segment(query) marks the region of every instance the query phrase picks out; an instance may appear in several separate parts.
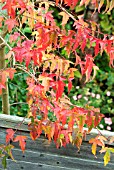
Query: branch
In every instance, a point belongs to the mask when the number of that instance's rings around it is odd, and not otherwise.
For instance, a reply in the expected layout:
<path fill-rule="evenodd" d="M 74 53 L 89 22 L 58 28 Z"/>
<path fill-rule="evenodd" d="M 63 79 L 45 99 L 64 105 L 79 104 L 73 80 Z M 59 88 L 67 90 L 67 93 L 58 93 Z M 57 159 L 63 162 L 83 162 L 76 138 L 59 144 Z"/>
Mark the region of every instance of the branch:
<path fill-rule="evenodd" d="M 18 102 L 10 104 L 10 106 L 21 104 L 24 104 L 29 105 L 25 102 Z"/>
<path fill-rule="evenodd" d="M 0 34 L 0 38 L 3 42 L 1 45 L 0 43 L 0 48 L 2 44 L 3 46 L 3 43 L 5 47 L 5 44 L 12 52 L 12 49 L 9 45 L 4 39 L 4 37 L 3 39 L 1 35 Z"/>
<path fill-rule="evenodd" d="M 30 72 L 26 70 L 27 69 L 22 66 L 23 65 L 18 64 L 15 64 L 15 68 L 18 69 L 19 69 L 25 72 L 37 82 L 38 82 L 37 78 L 31 73 Z"/>

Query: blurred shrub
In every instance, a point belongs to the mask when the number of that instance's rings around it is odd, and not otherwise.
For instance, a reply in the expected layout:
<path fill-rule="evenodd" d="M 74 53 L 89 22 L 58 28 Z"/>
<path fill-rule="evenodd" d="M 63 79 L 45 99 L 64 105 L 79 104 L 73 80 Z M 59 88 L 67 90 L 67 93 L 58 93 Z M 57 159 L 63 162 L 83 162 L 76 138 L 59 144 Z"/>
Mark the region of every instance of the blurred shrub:
<path fill-rule="evenodd" d="M 26 115 L 28 110 L 28 106 L 26 102 L 26 87 L 27 89 L 26 80 L 27 74 L 21 72 L 17 72 L 19 73 L 15 74 L 13 81 L 10 81 L 9 79 L 9 98 L 11 106 L 10 110 L 11 109 L 10 113 L 11 111 L 11 115 L 25 116 Z"/>
<path fill-rule="evenodd" d="M 10 109 L 10 114 L 12 115 L 25 116 L 27 115 L 28 107 L 27 103 L 26 102 L 26 87 L 27 89 L 26 80 L 25 82 L 27 75 L 27 74 L 21 72 L 17 72 L 19 73 L 16 73 L 13 80 L 11 82 L 10 78 L 8 82 L 9 88 L 9 93 Z M 0 110 L 2 110 L 2 106 L 1 97 L 0 100 Z"/>
<path fill-rule="evenodd" d="M 114 116 L 114 100 L 113 102 L 114 94 L 114 70 L 111 68 L 109 66 L 108 56 L 104 53 L 103 56 L 98 55 L 95 61 L 96 65 L 98 65 L 99 69 L 95 79 L 88 83 L 83 85 L 83 87 L 80 86 L 80 82 L 79 82 L 75 84 L 74 82 L 74 86 L 70 94 L 69 95 L 72 103 L 77 105 L 78 106 L 84 107 L 86 105 L 95 106 L 93 107 L 100 108 L 102 114 L 103 113 L 106 117 L 110 117 L 113 118 Z M 108 125 L 107 123 L 107 126 L 104 120 L 101 122 L 105 128 L 106 129 Z M 112 118 L 113 122 L 114 124 L 114 121 Z"/>

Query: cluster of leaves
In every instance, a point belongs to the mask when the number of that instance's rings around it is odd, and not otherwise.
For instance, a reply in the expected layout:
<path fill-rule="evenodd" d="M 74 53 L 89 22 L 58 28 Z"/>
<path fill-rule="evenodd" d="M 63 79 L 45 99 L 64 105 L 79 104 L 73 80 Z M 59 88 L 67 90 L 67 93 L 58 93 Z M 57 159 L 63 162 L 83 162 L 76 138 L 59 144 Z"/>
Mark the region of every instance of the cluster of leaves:
<path fill-rule="evenodd" d="M 94 62 L 94 58 L 100 53 L 104 51 L 109 55 L 110 60 L 109 64 L 113 67 L 114 51 L 113 45 L 114 41 L 113 37 L 109 38 L 108 35 L 103 35 L 102 39 L 95 36 L 96 34 L 95 30 L 98 29 L 96 24 L 94 28 L 94 23 L 90 22 L 89 24 L 81 19 L 77 19 L 63 8 L 59 0 L 55 2 L 45 1 L 39 3 L 39 8 L 35 4 L 28 0 L 25 1 L 21 0 L 1 0 L 2 4 L 2 11 L 7 10 L 8 17 L 3 14 L 0 19 L 1 23 L 1 30 L 6 25 L 11 36 L 11 42 L 16 42 L 15 46 L 9 51 L 8 55 L 10 56 L 11 52 L 14 54 L 16 62 L 20 64 L 14 63 L 13 73 L 19 69 L 25 72 L 30 76 L 27 79 L 27 101 L 29 108 L 28 117 L 31 118 L 31 123 L 29 123 L 28 127 L 30 131 L 30 135 L 33 140 L 37 139 L 43 131 L 50 141 L 54 139 L 57 147 L 61 146 L 65 146 L 70 143 L 75 144 L 79 149 L 86 134 L 90 132 L 93 128 L 97 127 L 103 116 L 97 108 L 87 106 L 84 108 L 73 105 L 65 94 L 65 89 L 66 87 L 69 94 L 72 88 L 72 81 L 77 70 L 80 66 L 82 77 L 85 77 L 85 82 L 88 82 L 91 78 L 91 74 L 93 73 L 92 79 L 94 78 L 98 69 Z M 96 145 L 102 146 L 103 150 L 100 151 L 107 154 L 104 159 L 106 165 L 109 160 L 109 155 L 106 153 L 110 150 L 104 146 L 106 139 L 99 135 L 95 139 L 91 139 L 89 143 L 92 143 L 92 151 L 95 156 L 96 152 Z M 15 131 L 11 130 L 7 130 L 6 143 L 7 143 L 11 140 L 15 142 L 18 140 L 23 152 L 25 149 L 25 143 L 26 137 L 20 136 L 14 137 Z M 62 17 L 61 28 L 57 26 L 53 16 L 53 11 L 49 11 L 49 4 L 56 6 L 63 10 L 60 14 Z M 87 6 L 90 1 L 81 0 L 83 1 L 75 0 L 70 1 L 68 0 L 64 0 L 63 3 L 73 9 L 79 1 L 81 5 L 85 5 Z M 65 30 L 65 26 L 70 17 L 74 20 L 73 26 L 74 30 Z M 21 30 L 25 23 L 31 31 L 31 36 L 29 39 Z M 98 1 L 92 0 L 92 1 L 99 13 L 104 1 L 102 0 L 98 6 Z M 12 68 L 7 68 L 5 70 L 1 70 L 1 75 L 3 75 L 5 71 L 11 78 Z M 112 0 L 111 2 L 107 1 L 107 6 L 106 10 L 110 11 L 114 5 Z M 56 54 L 60 50 L 65 50 L 68 57 L 60 56 Z M 93 55 L 86 52 L 86 48 L 94 48 L 94 53 Z M 75 56 L 76 60 L 74 63 L 69 59 L 71 54 Z M 88 130 L 84 132 L 83 128 L 86 123 Z M 1 89 L 5 88 L 1 78 Z M 82 56 L 79 56 L 78 50 L 82 51 Z M 54 118 L 50 118 L 50 113 L 53 113 Z M 64 128 L 67 123 L 68 127 Z M 73 129 L 75 125 L 77 129 Z M 16 27 L 18 31 L 15 31 Z M 22 65 L 24 61 L 25 65 Z"/>
<path fill-rule="evenodd" d="M 114 92 L 113 88 L 114 82 L 113 76 L 114 77 L 113 69 L 111 69 L 108 65 L 108 61 L 107 64 L 105 62 L 107 58 L 106 54 L 103 54 L 103 58 L 101 63 L 100 61 L 101 57 L 99 54 L 96 58 L 97 65 L 101 67 L 100 68 L 98 71 L 98 73 L 93 81 L 89 82 L 90 83 L 83 84 L 83 88 L 82 89 L 79 82 L 77 83 L 73 82 L 74 86 L 72 89 L 70 95 L 69 93 L 70 100 L 72 103 L 78 105 L 76 106 L 82 107 L 87 104 L 95 107 L 96 108 L 100 108 L 101 112 L 102 113 L 107 117 L 108 117 L 112 118 L 112 121 L 113 122 L 113 112 L 114 114 L 113 103 Z M 107 125 L 103 119 L 101 122 L 102 126 L 103 125 L 101 129 L 105 129 L 109 128 L 108 123 Z M 111 127 L 112 132 L 113 130 L 113 123 L 112 123 Z"/>
<path fill-rule="evenodd" d="M 7 166 L 7 162 L 6 159 L 10 157 L 14 160 L 12 153 L 12 148 L 13 150 L 14 146 L 10 144 L 10 141 L 17 142 L 19 142 L 19 146 L 20 146 L 23 152 L 24 152 L 25 148 L 26 142 L 27 137 L 25 136 L 20 135 L 22 136 L 18 135 L 19 136 L 14 136 L 16 132 L 17 131 L 15 131 L 11 129 L 7 129 L 6 132 L 7 132 L 6 137 L 6 145 L 2 144 L 1 146 L 0 144 L 0 157 L 4 158 L 2 160 L 2 164 L 5 170 Z"/>

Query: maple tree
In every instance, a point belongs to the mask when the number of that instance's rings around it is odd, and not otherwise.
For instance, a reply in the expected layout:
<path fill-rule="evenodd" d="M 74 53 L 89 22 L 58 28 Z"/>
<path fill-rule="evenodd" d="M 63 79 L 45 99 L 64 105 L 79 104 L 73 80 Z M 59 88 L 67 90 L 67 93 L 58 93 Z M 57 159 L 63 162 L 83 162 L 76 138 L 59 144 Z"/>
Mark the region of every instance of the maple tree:
<path fill-rule="evenodd" d="M 72 104 L 64 91 L 66 87 L 69 94 L 72 87 L 72 82 L 75 73 L 78 69 L 80 67 L 82 77 L 85 77 L 85 83 L 89 81 L 95 77 L 96 72 L 99 68 L 94 64 L 94 60 L 98 53 L 106 52 L 110 58 L 109 65 L 113 68 L 114 53 L 114 49 L 113 45 L 114 41 L 114 37 L 101 33 L 98 24 L 93 21 L 85 21 L 77 16 L 73 16 L 65 7 L 69 7 L 71 12 L 75 7 L 78 4 L 87 6 L 91 1 L 95 8 L 94 14 L 97 10 L 99 13 L 105 1 L 104 0 L 98 1 L 100 0 L 55 0 L 57 1 L 39 0 L 34 2 L 30 0 L 1 0 L 0 3 L 2 7 L 0 14 L 0 30 L 1 28 L 0 37 L 0 95 L 7 91 L 8 93 L 7 84 L 7 78 L 13 79 L 15 73 L 19 70 L 27 73 L 28 77 L 26 81 L 28 86 L 27 89 L 27 102 L 29 106 L 28 116 L 31 120 L 28 126 L 32 140 L 38 139 L 43 131 L 50 142 L 53 139 L 57 147 L 65 146 L 70 143 L 75 144 L 79 150 L 86 133 L 87 135 L 92 129 L 97 127 L 103 116 L 97 108 L 86 106 L 83 109 Z M 6 152 L 13 158 L 11 151 L 13 149 L 13 145 L 9 144 L 11 140 L 14 142 L 18 142 L 24 153 L 27 136 L 18 136 L 14 137 L 15 131 L 12 129 L 8 129 L 6 137 L 6 145 L 1 145 L 2 150 Z M 110 153 L 114 151 L 112 148 L 105 147 L 105 143 L 109 140 L 100 134 L 93 139 L 93 138 L 88 142 L 92 144 L 92 152 L 95 156 L 97 145 L 102 147 L 101 152 L 105 152 L 104 161 L 105 165 L 110 161 Z M 50 10 L 50 6 L 59 8 L 62 11 L 58 14 L 62 16 L 61 28 L 56 24 L 52 10 Z M 114 6 L 114 1 L 106 0 L 106 8 L 104 12 L 108 12 L 112 10 Z M 29 38 L 23 33 L 22 29 L 26 24 L 32 32 Z M 73 30 L 66 30 L 65 26 L 71 18 L 73 21 Z M 67 57 L 59 55 L 59 50 L 63 49 L 67 52 Z M 6 105 L 6 100 L 4 106 L 8 110 L 5 110 L 5 114 L 9 113 L 9 108 L 8 97 L 7 100 L 7 108 Z M 87 48 L 93 48 L 94 50 L 93 55 L 87 52 Z M 5 46 L 9 47 L 9 52 L 5 56 L 4 51 Z M 6 33 L 10 34 L 9 43 L 5 40 Z M 74 62 L 69 59 L 71 54 L 76 58 Z M 49 113 L 53 113 L 53 120 L 49 120 Z M 83 128 L 86 123 L 89 131 L 85 131 Z M 77 50 L 78 49 L 82 52 L 83 56 L 82 58 Z M 9 63 L 5 64 L 5 58 L 8 58 Z M 1 154 L 4 159 L 7 155 Z M 112 137 L 109 142 L 113 143 Z M 10 47 L 13 42 L 14 46 Z M 64 127 L 67 123 L 67 128 Z"/>

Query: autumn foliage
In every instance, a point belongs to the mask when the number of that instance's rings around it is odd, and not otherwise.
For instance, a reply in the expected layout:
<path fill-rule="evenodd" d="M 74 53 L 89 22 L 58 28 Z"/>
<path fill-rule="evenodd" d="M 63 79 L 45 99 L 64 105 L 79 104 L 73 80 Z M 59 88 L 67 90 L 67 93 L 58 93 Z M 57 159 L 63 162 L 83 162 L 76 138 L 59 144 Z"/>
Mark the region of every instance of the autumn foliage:
<path fill-rule="evenodd" d="M 70 143 L 74 144 L 80 149 L 83 139 L 92 129 L 97 127 L 103 116 L 99 109 L 88 106 L 81 108 L 73 105 L 65 92 L 66 88 L 69 94 L 72 87 L 72 82 L 74 78 L 74 73 L 79 69 L 82 75 L 85 79 L 85 83 L 95 78 L 96 72 L 99 68 L 95 65 L 94 60 L 96 56 L 104 51 L 109 55 L 109 65 L 113 68 L 114 52 L 114 38 L 100 32 L 98 25 L 93 21 L 86 22 L 81 18 L 76 17 L 67 11 L 66 7 L 72 11 L 75 7 L 78 4 L 87 6 L 90 2 L 90 0 L 62 0 L 50 1 L 40 0 L 35 3 L 29 0 L 1 0 L 2 9 L 0 15 L 0 27 L 2 31 L 4 26 L 7 26 L 7 31 L 10 35 L 9 39 L 10 43 L 15 42 L 14 47 L 10 48 L 7 56 L 10 61 L 14 61 L 12 68 L 7 65 L 4 69 L 0 70 L 0 94 L 2 94 L 2 89 L 5 88 L 5 83 L 8 77 L 13 80 L 14 73 L 21 70 L 27 73 L 28 77 L 26 81 L 28 86 L 27 89 L 27 102 L 29 106 L 28 116 L 31 120 L 28 126 L 32 140 L 38 139 L 43 131 L 50 142 L 53 139 L 57 147 L 65 146 Z M 7 147 L 11 150 L 14 147 L 8 143 L 11 141 L 18 142 L 23 152 L 25 149 L 25 141 L 27 140 L 26 136 L 18 136 L 14 137 L 15 131 L 8 128 L 6 138 Z M 90 142 L 92 145 L 92 153 L 96 156 L 96 149 L 97 145 L 102 147 L 101 152 L 109 152 L 109 148 L 105 147 L 106 138 L 99 134 L 95 139 L 91 139 Z M 62 11 L 58 14 L 62 16 L 61 27 L 57 26 L 52 10 L 50 10 L 50 6 L 58 8 Z M 97 0 L 91 0 L 92 6 L 93 4 L 95 8 L 99 13 L 104 3 L 104 0 L 99 1 Z M 28 38 L 22 31 L 22 28 L 27 24 L 32 32 L 31 37 Z M 105 12 L 111 11 L 114 6 L 113 1 L 107 1 Z M 65 26 L 70 19 L 74 21 L 72 30 L 66 30 Z M 63 48 L 66 52 L 68 57 L 66 58 L 59 53 Z M 49 113 L 53 114 L 53 120 L 49 120 Z M 91 48 L 93 49 L 93 55 L 86 50 Z M 86 123 L 88 129 L 86 132 L 83 128 Z M 72 55 L 75 57 L 75 62 L 70 60 Z M 104 160 L 106 165 L 108 162 L 105 155 Z M 4 38 L 3 42 L 8 45 Z M 80 50 L 83 55 L 80 56 Z M 5 10 L 7 14 L 3 14 Z M 110 153 L 114 151 L 110 149 Z"/>

